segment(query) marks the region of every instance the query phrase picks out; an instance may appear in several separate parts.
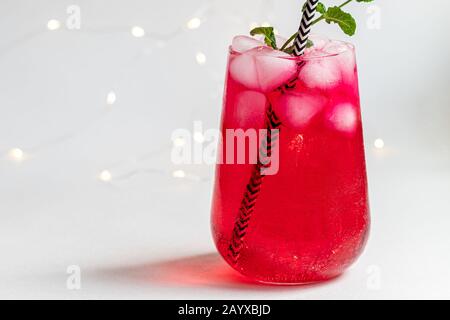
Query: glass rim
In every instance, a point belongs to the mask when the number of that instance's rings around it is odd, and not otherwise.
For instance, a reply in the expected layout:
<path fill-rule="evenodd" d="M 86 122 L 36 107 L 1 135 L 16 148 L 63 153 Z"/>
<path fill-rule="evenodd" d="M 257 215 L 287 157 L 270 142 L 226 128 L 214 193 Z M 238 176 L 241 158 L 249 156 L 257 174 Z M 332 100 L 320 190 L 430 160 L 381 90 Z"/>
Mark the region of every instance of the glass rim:
<path fill-rule="evenodd" d="M 325 53 L 317 55 L 309 56 L 295 56 L 291 55 L 287 56 L 278 56 L 280 57 L 274 56 L 276 57 L 272 56 L 270 57 L 289 60 L 302 61 L 320 60 L 321 59 L 339 56 L 350 51 L 354 51 L 355 47 L 352 43 L 340 40 L 331 40 L 330 38 L 330 42 L 341 44 L 345 45 L 347 49 L 339 52 L 333 53 Z M 230 44 L 229 46 L 229 54 L 240 55 L 241 55 L 247 52 L 247 51 L 243 52 L 239 52 L 234 50 Z M 260 46 L 249 50 L 252 50 L 256 48 L 262 48 L 266 47 L 269 48 L 271 47 L 265 46 Z"/>

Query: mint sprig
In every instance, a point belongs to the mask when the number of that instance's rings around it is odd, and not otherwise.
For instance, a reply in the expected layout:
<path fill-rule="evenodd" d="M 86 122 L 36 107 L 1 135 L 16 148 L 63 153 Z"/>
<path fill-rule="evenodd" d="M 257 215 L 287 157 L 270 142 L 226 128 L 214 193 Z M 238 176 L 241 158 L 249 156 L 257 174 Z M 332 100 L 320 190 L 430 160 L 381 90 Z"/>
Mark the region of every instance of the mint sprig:
<path fill-rule="evenodd" d="M 317 12 L 322 13 L 320 14 L 325 14 L 327 10 L 324 4 L 320 2 L 319 2 L 317 6 Z"/>
<path fill-rule="evenodd" d="M 354 1 L 359 2 L 363 2 L 367 3 L 375 0 L 348 0 L 338 6 L 335 6 L 327 8 L 322 2 L 319 2 L 316 10 L 321 15 L 317 19 L 312 22 L 312 26 L 322 21 L 324 21 L 330 24 L 337 24 L 343 32 L 349 36 L 353 36 L 356 32 L 357 26 L 356 22 L 353 16 L 349 13 L 341 9 Z M 289 53 L 293 53 L 293 47 L 291 43 L 296 37 L 298 33 L 294 33 L 282 46 L 279 50 Z M 266 43 L 271 46 L 275 49 L 277 49 L 276 42 L 272 42 L 268 40 L 265 40 Z M 312 46 L 311 41 L 307 45 Z"/>
<path fill-rule="evenodd" d="M 258 35 L 262 35 L 264 36 L 264 40 L 267 45 L 272 47 L 273 49 L 277 49 L 276 39 L 273 27 L 258 27 L 251 30 L 250 33 L 253 36 Z"/>
<path fill-rule="evenodd" d="M 329 24 L 334 23 L 338 24 L 342 31 L 346 34 L 350 36 L 354 35 L 356 31 L 356 22 L 352 15 L 348 13 L 343 11 L 340 7 L 331 7 L 322 15 L 325 21 Z"/>
<path fill-rule="evenodd" d="M 354 35 L 356 31 L 356 22 L 351 14 L 341 9 L 354 0 L 348 0 L 339 6 L 331 7 L 327 9 L 323 3 L 319 2 L 317 7 L 317 11 L 322 15 L 312 23 L 313 25 L 323 20 L 325 20 L 329 24 L 334 23 L 338 24 L 342 31 L 346 34 L 350 36 Z M 375 0 L 356 0 L 356 2 L 371 2 Z"/>

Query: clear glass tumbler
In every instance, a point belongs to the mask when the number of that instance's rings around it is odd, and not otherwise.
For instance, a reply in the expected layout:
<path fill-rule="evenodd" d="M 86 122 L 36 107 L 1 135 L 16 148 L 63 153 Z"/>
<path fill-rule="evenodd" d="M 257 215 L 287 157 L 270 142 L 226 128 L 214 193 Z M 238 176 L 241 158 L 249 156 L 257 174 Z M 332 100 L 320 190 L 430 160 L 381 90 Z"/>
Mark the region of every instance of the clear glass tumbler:
<path fill-rule="evenodd" d="M 227 71 L 221 125 L 222 138 L 219 144 L 219 160 L 217 164 L 212 206 L 212 231 L 218 251 L 232 267 L 249 278 L 260 282 L 284 284 L 300 284 L 326 280 L 337 276 L 350 266 L 361 253 L 367 240 L 370 223 L 366 172 L 355 50 L 351 44 L 337 41 L 327 41 L 319 47 L 311 48 L 303 57 L 294 57 L 266 47 L 259 47 L 243 52 L 237 52 L 230 48 Z M 258 148 L 256 162 L 251 160 L 252 131 L 270 130 L 265 136 L 257 135 L 258 147 L 266 146 L 266 157 L 276 155 L 275 173 L 265 174 L 263 168 L 267 166 Z M 227 139 L 232 131 L 245 134 L 240 142 L 248 152 L 246 156 L 239 159 L 238 149 L 239 139 Z"/>

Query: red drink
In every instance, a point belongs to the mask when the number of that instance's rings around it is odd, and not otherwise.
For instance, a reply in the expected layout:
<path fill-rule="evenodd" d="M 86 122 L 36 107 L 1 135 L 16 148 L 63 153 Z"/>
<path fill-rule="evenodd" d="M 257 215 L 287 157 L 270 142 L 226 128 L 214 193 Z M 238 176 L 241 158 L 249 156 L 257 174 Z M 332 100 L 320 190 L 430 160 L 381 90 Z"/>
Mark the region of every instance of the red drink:
<path fill-rule="evenodd" d="M 275 174 L 266 176 L 260 181 L 256 181 L 254 176 L 258 169 L 256 164 L 217 163 L 212 210 L 212 227 L 214 239 L 219 252 L 231 266 L 251 279 L 271 283 L 305 283 L 326 280 L 337 276 L 353 263 L 362 251 L 368 235 L 369 223 L 369 214 L 366 173 L 355 55 L 353 46 L 342 42 L 314 39 L 315 46 L 307 51 L 303 57 L 295 57 L 264 47 L 247 50 L 250 39 L 237 39 L 229 55 L 221 128 L 224 138 L 228 129 L 264 129 L 267 123 L 266 112 L 270 107 L 281 123 L 277 142 L 279 149 L 279 171 Z M 228 140 L 223 139 L 218 149 L 224 153 L 229 152 Z M 253 178 L 253 190 L 250 194 L 247 189 Z M 246 212 L 242 212 L 242 205 L 251 206 Z M 251 199 L 243 203 L 246 193 Z"/>

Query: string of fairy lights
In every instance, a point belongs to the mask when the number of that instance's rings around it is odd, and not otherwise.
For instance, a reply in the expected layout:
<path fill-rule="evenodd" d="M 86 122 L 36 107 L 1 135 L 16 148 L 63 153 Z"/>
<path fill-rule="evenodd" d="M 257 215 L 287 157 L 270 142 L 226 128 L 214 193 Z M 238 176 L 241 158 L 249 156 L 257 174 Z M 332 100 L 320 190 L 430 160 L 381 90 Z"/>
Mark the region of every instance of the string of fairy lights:
<path fill-rule="evenodd" d="M 196 10 L 196 14 L 186 21 L 175 31 L 168 35 L 154 34 L 146 31 L 142 26 L 136 25 L 132 26 L 129 30 L 129 34 L 133 37 L 138 38 L 148 38 L 154 40 L 157 48 L 164 48 L 166 43 L 182 33 L 201 28 L 207 14 L 209 10 L 213 5 L 215 1 L 209 1 Z M 124 173 L 118 174 L 113 173 L 110 166 L 99 171 L 96 177 L 100 182 L 109 183 L 122 181 L 140 174 L 161 174 L 172 177 L 176 179 L 186 179 L 192 181 L 208 181 L 208 178 L 202 177 L 178 168 L 172 171 L 166 171 L 159 168 L 133 168 Z M 21 163 L 32 158 L 38 152 L 42 149 L 68 140 L 79 134 L 82 130 L 77 131 L 59 138 L 53 139 L 48 144 L 26 149 L 20 146 L 11 147 L 6 153 L 6 158 L 15 163 Z M 159 150 L 147 152 L 146 154 L 136 157 L 136 161 L 145 160 L 169 150 L 173 147 L 179 147 L 185 145 L 186 141 L 181 138 L 177 138 L 169 142 Z M 55 19 L 51 19 L 46 22 L 47 32 L 55 32 L 63 27 L 62 21 Z M 117 101 L 117 95 L 115 91 L 111 90 L 106 94 L 105 103 L 108 107 L 113 107 Z M 197 51 L 194 55 L 195 60 L 199 66 L 206 64 L 207 60 L 205 53 L 201 51 Z M 385 148 L 385 142 L 381 137 L 374 140 L 373 145 L 376 150 L 381 150 Z M 205 139 L 202 132 L 193 132 L 193 139 L 195 143 L 203 143 Z M 268 26 L 271 24 L 267 22 L 258 23 L 251 21 L 248 25 L 251 29 L 257 26 Z M 124 161 L 118 161 L 113 167 L 123 164 Z M 90 123 L 91 125 L 102 118 L 101 116 Z"/>
<path fill-rule="evenodd" d="M 158 49 L 163 49 L 167 43 L 183 33 L 195 30 L 200 28 L 204 22 L 209 11 L 217 0 L 208 1 L 195 10 L 191 18 L 184 22 L 173 31 L 167 34 L 160 34 L 153 32 L 148 32 L 141 26 L 135 25 L 128 29 L 122 28 L 101 27 L 99 28 L 81 28 L 77 31 L 88 33 L 107 33 L 118 32 L 122 33 L 129 32 L 130 36 L 137 38 L 146 38 L 152 40 Z M 126 180 L 138 174 L 161 174 L 178 179 L 182 179 L 194 181 L 204 181 L 208 179 L 178 168 L 174 170 L 163 170 L 159 168 L 147 168 L 149 167 L 137 168 L 134 167 L 124 172 L 115 172 L 113 169 L 121 166 L 129 160 L 120 160 L 99 171 L 96 176 L 97 180 L 107 183 L 117 182 Z M 31 147 L 15 146 L 6 151 L 5 158 L 12 162 L 19 164 L 32 159 L 42 150 L 66 141 L 73 138 L 89 127 L 88 124 L 81 129 L 79 128 L 73 132 L 57 137 L 53 138 L 48 142 Z M 159 150 L 153 150 L 141 155 L 134 157 L 134 163 L 148 159 L 161 154 L 165 151 L 171 150 L 173 146 L 183 146 L 186 142 L 179 137 L 172 141 L 168 140 L 167 145 L 162 146 Z M 103 115 L 115 105 L 118 97 L 116 91 L 112 90 L 106 93 L 105 103 L 109 108 L 97 118 L 90 122 L 91 125 L 101 120 Z M 45 31 L 39 31 L 26 36 L 19 39 L 1 49 L 1 53 L 11 49 L 20 43 L 30 40 L 38 35 L 42 35 Z M 64 28 L 63 21 L 56 19 L 51 19 L 46 22 L 47 32 L 56 32 Z M 206 54 L 198 50 L 193 57 L 199 66 L 206 64 Z M 202 132 L 194 132 L 193 139 L 195 143 L 204 143 L 204 138 Z"/>

